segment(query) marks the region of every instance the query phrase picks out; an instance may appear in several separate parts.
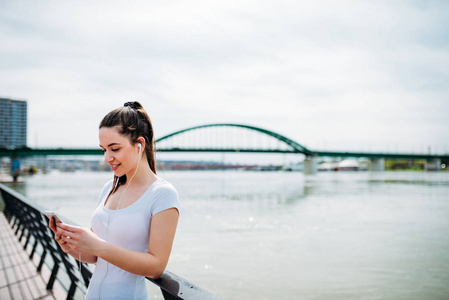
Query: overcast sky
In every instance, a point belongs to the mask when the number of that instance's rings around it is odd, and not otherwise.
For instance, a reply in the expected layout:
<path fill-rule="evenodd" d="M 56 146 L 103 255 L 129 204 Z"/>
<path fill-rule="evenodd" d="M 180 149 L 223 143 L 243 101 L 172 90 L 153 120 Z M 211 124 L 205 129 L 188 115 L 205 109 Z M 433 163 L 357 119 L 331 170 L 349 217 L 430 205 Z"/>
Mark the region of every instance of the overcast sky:
<path fill-rule="evenodd" d="M 157 137 L 191 126 L 211 123 L 228 122 L 254 125 L 280 133 L 312 149 L 322 150 L 427 152 L 429 145 L 433 152 L 449 152 L 449 1 L 297 1 L 248 1 L 244 0 L 234 1 L 38 1 L 0 0 L 0 97 L 28 100 L 28 145 L 32 147 L 98 147 L 98 123 L 106 113 L 127 101 L 140 100 L 151 116 Z"/>

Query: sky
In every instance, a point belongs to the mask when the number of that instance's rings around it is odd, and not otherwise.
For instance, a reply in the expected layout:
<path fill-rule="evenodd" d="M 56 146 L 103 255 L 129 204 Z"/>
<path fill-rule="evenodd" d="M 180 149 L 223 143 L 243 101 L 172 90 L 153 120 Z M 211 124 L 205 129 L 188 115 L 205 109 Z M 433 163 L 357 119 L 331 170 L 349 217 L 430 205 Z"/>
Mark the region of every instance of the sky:
<path fill-rule="evenodd" d="M 0 0 L 0 96 L 28 101 L 28 146 L 33 147 L 98 147 L 98 124 L 105 114 L 129 101 L 140 101 L 148 112 L 153 122 L 156 138 L 188 127 L 213 123 L 234 123 L 252 125 L 280 133 L 313 150 L 330 151 L 378 151 L 424 153 L 449 153 L 449 1 L 351 1 L 343 0 L 291 1 L 281 0 L 197 1 L 44 1 Z"/>

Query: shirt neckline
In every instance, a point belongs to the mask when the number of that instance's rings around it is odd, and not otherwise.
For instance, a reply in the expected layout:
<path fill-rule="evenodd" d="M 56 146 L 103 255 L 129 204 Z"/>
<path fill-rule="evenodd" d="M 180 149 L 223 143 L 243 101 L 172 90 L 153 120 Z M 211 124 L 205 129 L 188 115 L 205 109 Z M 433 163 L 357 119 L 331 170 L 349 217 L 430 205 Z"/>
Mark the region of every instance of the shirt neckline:
<path fill-rule="evenodd" d="M 102 202 L 102 207 L 106 212 L 110 212 L 111 213 L 125 210 L 133 206 L 141 200 L 144 196 L 146 194 L 153 188 L 158 181 L 162 180 L 162 178 L 158 177 L 156 179 L 138 199 L 128 206 L 124 208 L 114 209 L 110 209 L 105 207 L 105 203 L 107 196 Z M 108 195 L 111 190 L 113 187 L 113 182 L 112 185 L 107 195 Z"/>

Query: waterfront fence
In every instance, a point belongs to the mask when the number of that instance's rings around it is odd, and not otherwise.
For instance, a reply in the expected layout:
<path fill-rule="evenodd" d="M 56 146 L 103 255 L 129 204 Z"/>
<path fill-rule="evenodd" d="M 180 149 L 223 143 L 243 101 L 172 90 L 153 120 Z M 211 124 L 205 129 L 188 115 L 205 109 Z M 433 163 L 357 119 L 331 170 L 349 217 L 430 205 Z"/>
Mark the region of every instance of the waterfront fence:
<path fill-rule="evenodd" d="M 41 213 L 49 209 L 34 203 L 33 203 L 24 196 L 9 188 L 2 184 L 0 184 L 1 197 L 4 203 L 3 212 L 15 234 L 32 261 L 38 261 L 36 268 L 36 272 L 41 272 L 44 265 L 51 271 L 47 281 L 47 289 L 52 289 L 56 281 L 67 293 L 67 299 L 76 299 L 75 294 L 81 295 L 75 291 L 85 292 L 89 284 L 92 273 L 88 265 L 84 263 L 80 264 L 72 257 L 63 252 L 54 239 L 53 233 L 48 226 L 48 219 Z M 204 299 L 219 300 L 221 298 L 198 286 L 168 271 L 164 271 L 161 277 L 157 279 L 146 278 L 160 288 L 163 296 L 166 300 L 184 299 L 188 300 L 193 299 Z"/>

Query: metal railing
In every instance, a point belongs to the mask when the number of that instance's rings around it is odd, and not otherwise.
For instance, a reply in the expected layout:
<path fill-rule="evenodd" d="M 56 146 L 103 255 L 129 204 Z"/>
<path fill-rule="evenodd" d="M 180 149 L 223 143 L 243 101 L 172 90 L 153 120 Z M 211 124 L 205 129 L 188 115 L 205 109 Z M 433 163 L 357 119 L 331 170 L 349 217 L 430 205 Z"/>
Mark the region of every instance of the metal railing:
<path fill-rule="evenodd" d="M 34 260 L 39 255 L 36 271 L 40 272 L 45 264 L 51 272 L 47 281 L 46 289 L 52 289 L 56 280 L 67 293 L 66 299 L 75 299 L 75 292 L 78 290 L 85 292 L 89 284 L 92 273 L 87 264 L 84 263 L 80 264 L 70 256 L 63 252 L 53 238 L 53 233 L 48 227 L 48 219 L 42 213 L 46 208 L 32 202 L 22 195 L 0 183 L 0 190 L 4 205 L 4 214 L 19 240 L 23 245 L 24 251 L 29 251 L 29 256 L 30 260 Z M 165 300 L 180 299 L 208 299 L 217 300 L 221 298 L 168 271 L 164 271 L 160 278 L 156 279 L 146 278 L 160 288 Z"/>

